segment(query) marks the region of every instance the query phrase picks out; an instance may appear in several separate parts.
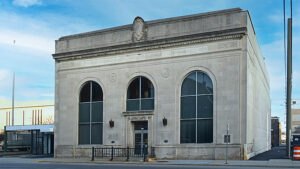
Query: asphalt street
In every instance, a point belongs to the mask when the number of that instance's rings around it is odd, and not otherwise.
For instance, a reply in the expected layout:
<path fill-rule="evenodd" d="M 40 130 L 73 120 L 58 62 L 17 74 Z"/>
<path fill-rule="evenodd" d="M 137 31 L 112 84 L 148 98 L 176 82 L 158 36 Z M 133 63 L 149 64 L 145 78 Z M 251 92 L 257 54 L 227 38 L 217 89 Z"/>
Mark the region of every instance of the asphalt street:
<path fill-rule="evenodd" d="M 138 164 L 73 164 L 51 163 L 42 163 L 38 162 L 28 161 L 21 162 L 22 160 L 15 163 L 11 161 L 6 162 L 0 159 L 0 168 L 3 169 L 197 169 L 237 169 L 241 168 L 246 169 L 270 169 L 273 167 L 247 167 L 243 166 L 239 167 L 227 166 L 208 166 L 188 165 L 160 165 Z M 281 168 L 284 169 L 286 168 Z"/>
<path fill-rule="evenodd" d="M 193 166 L 173 165 L 142 165 L 122 164 L 46 164 L 36 163 L 32 164 L 12 163 L 2 163 L 1 165 L 0 163 L 0 168 L 7 169 L 88 169 L 139 169 L 176 169 L 180 168 L 187 169 L 196 169 L 194 168 L 203 169 L 227 169 L 231 168 L 232 169 L 236 168 L 251 169 L 270 169 L 272 168 L 260 167 L 244 167 L 246 166 L 240 167 L 236 167 L 228 166 L 230 167 L 222 166 Z"/>
<path fill-rule="evenodd" d="M 244 166 L 246 165 L 240 166 L 205 166 L 206 163 L 202 161 L 203 162 L 198 164 L 196 163 L 192 164 L 192 162 L 187 162 L 190 164 L 185 164 L 181 161 L 177 161 L 169 162 L 169 164 L 160 164 L 159 162 L 155 164 L 146 163 L 144 164 L 115 164 L 117 163 L 112 164 L 90 163 L 71 163 L 69 162 L 65 163 L 61 163 L 51 162 L 51 158 L 32 158 L 30 155 L 27 159 L 25 155 L 22 159 L 21 158 L 10 156 L 12 157 L 0 157 L 0 169 L 197 169 L 240 169 L 238 168 L 247 169 L 270 169 L 275 167 L 270 167 L 264 166 L 266 167 Z M 251 160 L 250 163 L 253 160 L 262 160 L 279 159 L 283 159 L 285 154 L 284 147 L 278 147 L 271 150 L 267 152 L 261 154 Z M 175 162 L 180 162 L 178 164 Z M 284 167 L 281 169 L 285 169 Z"/>

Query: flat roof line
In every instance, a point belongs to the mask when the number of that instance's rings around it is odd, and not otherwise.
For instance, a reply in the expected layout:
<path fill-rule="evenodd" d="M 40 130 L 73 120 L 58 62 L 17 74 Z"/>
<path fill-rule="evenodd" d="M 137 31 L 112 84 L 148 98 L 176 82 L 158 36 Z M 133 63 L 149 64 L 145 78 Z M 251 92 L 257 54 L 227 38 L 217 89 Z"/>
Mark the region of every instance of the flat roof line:
<path fill-rule="evenodd" d="M 19 131 L 34 130 L 40 130 L 42 132 L 53 132 L 54 126 L 54 124 L 46 124 L 42 125 L 24 125 L 8 126 L 5 127 L 5 131 Z"/>
<path fill-rule="evenodd" d="M 18 109 L 27 108 L 33 108 L 46 107 L 52 107 L 53 106 L 54 107 L 56 105 L 41 105 L 39 106 L 30 106 L 18 107 L 14 107 L 14 109 Z M 12 109 L 12 107 L 8 107 L 10 108 L 0 108 L 0 110 Z"/>

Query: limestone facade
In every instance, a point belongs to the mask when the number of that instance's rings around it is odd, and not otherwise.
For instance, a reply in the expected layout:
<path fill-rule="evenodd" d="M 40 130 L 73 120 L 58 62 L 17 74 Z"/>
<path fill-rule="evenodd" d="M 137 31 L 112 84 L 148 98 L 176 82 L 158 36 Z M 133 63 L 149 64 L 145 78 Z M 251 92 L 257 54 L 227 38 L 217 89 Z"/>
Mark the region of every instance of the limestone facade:
<path fill-rule="evenodd" d="M 269 78 L 248 11 L 237 8 L 232 9 L 179 17 L 150 21 L 145 21 L 138 16 L 133 23 L 128 25 L 91 32 L 62 37 L 56 40 L 55 63 L 55 157 L 83 157 L 91 155 L 91 147 L 134 147 L 134 131 L 133 126 L 135 121 L 148 121 L 148 147 L 154 147 L 157 159 L 225 159 L 225 145 L 224 138 L 227 124 L 229 124 L 230 141 L 229 146 L 229 159 L 247 159 L 256 154 L 269 150 L 271 145 L 270 132 L 270 103 Z M 213 143 L 180 143 L 180 104 L 182 83 L 189 73 L 198 70 L 204 72 L 211 78 L 213 85 Z M 103 91 L 103 136 L 102 144 L 95 144 L 81 145 L 78 141 L 79 95 L 82 85 L 88 81 L 93 81 L 99 84 Z M 149 79 L 154 87 L 154 111 L 148 111 L 126 112 L 126 100 L 128 86 L 136 76 L 143 76 Z M 109 120 L 114 120 L 114 127 L 109 126 Z M 162 118 L 167 118 L 167 125 L 163 125 Z"/>

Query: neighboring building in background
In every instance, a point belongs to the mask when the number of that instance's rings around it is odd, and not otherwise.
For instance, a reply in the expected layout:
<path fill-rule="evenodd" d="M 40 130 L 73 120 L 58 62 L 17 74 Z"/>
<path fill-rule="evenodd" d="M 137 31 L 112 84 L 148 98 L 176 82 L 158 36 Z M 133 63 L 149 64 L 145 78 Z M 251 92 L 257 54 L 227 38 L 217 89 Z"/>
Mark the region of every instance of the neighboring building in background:
<path fill-rule="evenodd" d="M 295 146 L 295 145 L 300 146 L 300 109 L 292 109 L 291 114 L 292 114 L 291 119 L 292 119 L 291 122 L 291 127 L 292 133 L 291 131 L 292 137 L 292 145 Z M 296 103 L 297 102 L 293 103 L 296 104 Z"/>
<path fill-rule="evenodd" d="M 292 115 L 291 117 L 292 121 L 291 119 L 291 125 L 292 135 L 300 135 L 300 109 L 292 109 L 291 114 Z"/>
<path fill-rule="evenodd" d="M 5 151 L 13 151 L 17 150 L 22 151 L 26 151 L 30 152 L 35 155 L 49 155 L 54 153 L 54 124 L 41 124 L 39 125 L 22 125 L 6 126 L 4 130 L 5 135 L 4 146 L 3 146 Z"/>
<path fill-rule="evenodd" d="M 226 149 L 226 140 L 229 140 L 228 151 L 229 159 L 248 159 L 255 155 L 269 150 L 271 146 L 271 116 L 269 78 L 248 10 L 232 9 L 144 22 L 141 17 L 136 17 L 132 24 L 96 31 L 62 37 L 57 40 L 54 54 L 55 68 L 55 157 L 79 157 L 90 156 L 92 147 L 99 148 L 111 147 L 122 148 L 130 147 L 136 149 L 135 154 L 140 155 L 144 147 L 148 147 L 148 152 L 154 151 L 157 159 L 225 159 Z M 225 134 L 229 124 L 229 135 Z"/>
<path fill-rule="evenodd" d="M 286 144 L 286 132 L 282 132 L 281 135 L 281 143 L 282 145 Z"/>
<path fill-rule="evenodd" d="M 281 123 L 279 121 L 279 117 L 271 117 L 271 143 L 272 147 L 276 147 L 281 145 Z"/>
<path fill-rule="evenodd" d="M 14 109 L 14 125 L 33 125 L 50 124 L 54 124 L 54 105 L 43 105 L 31 106 L 27 105 L 29 106 L 16 106 Z M 3 133 L 4 129 L 4 126 L 12 126 L 12 110 L 11 106 L 6 108 L 0 108 L 0 133 Z"/>
<path fill-rule="evenodd" d="M 14 125 L 12 125 L 12 107 L 4 108 L 0 108 L 0 133 L 2 137 L 0 139 L 0 147 L 8 151 L 16 150 L 23 151 L 29 151 L 33 154 L 53 154 L 54 136 L 53 132 L 54 124 L 54 105 L 41 105 L 37 106 L 16 106 L 14 109 Z"/>

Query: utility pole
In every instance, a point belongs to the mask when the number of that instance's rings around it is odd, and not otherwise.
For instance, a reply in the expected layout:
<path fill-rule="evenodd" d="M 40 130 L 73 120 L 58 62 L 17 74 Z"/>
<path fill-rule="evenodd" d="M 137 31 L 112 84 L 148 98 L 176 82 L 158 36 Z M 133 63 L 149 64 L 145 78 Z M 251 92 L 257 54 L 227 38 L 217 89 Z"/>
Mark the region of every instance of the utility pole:
<path fill-rule="evenodd" d="M 290 151 L 291 147 L 290 143 L 291 129 L 291 102 L 292 84 L 292 19 L 290 18 L 288 18 L 288 33 L 287 56 L 287 88 L 286 111 L 287 109 L 286 118 L 286 153 L 289 158 L 290 158 Z"/>
<path fill-rule="evenodd" d="M 23 109 L 23 127 L 25 123 L 24 122 L 25 117 L 24 116 L 25 114 Z"/>
<path fill-rule="evenodd" d="M 13 73 L 13 77 L 12 92 L 12 126 L 14 126 L 14 92 L 15 88 L 14 90 L 15 86 L 15 73 Z"/>

